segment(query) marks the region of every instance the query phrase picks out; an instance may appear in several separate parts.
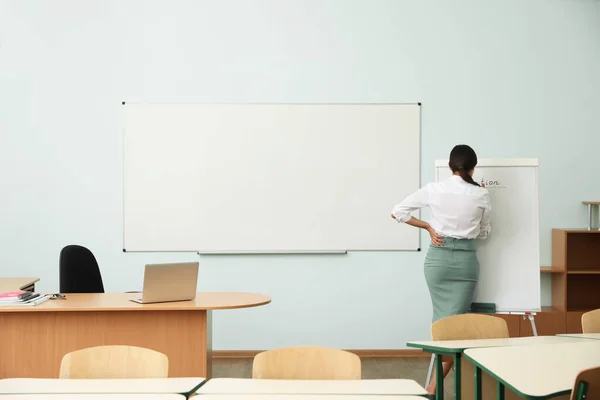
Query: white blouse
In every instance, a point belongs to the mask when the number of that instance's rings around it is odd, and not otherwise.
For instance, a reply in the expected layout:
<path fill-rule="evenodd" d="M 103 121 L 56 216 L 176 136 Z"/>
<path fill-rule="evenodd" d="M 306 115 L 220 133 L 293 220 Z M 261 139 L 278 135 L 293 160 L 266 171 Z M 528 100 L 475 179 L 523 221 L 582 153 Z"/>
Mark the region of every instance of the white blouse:
<path fill-rule="evenodd" d="M 430 183 L 405 199 L 399 204 L 395 206 L 392 212 L 398 222 L 407 222 L 411 217 L 411 213 L 418 209 L 428 206 L 431 211 L 430 226 L 441 236 L 462 239 L 484 239 L 488 237 L 491 231 L 490 217 L 491 209 L 490 197 L 487 189 L 470 184 L 464 181 L 460 176 L 453 175 L 449 178 L 440 182 Z"/>

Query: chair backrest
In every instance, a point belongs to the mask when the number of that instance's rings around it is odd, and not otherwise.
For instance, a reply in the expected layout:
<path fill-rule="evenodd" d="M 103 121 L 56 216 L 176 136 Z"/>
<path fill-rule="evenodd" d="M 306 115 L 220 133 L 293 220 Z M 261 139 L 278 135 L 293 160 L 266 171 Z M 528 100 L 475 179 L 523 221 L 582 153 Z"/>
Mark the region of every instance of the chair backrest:
<path fill-rule="evenodd" d="M 280 379 L 331 380 L 356 380 L 361 379 L 361 362 L 358 356 L 349 352 L 331 348 L 316 346 L 299 346 L 276 349 L 262 352 L 254 357 L 252 375 L 254 379 Z"/>
<path fill-rule="evenodd" d="M 462 340 L 483 339 L 506 338 L 510 337 L 507 324 L 505 320 L 501 318 L 483 314 L 460 314 L 441 319 L 433 323 L 431 328 L 432 340 Z M 460 359 L 462 371 L 461 377 L 462 399 L 467 400 L 474 399 L 474 369 L 473 364 L 462 358 Z M 496 399 L 496 386 L 493 379 L 489 375 L 484 372 L 482 375 L 482 398 L 487 399 Z M 519 397 L 514 392 L 507 390 L 505 394 L 506 400 L 513 400 Z"/>
<path fill-rule="evenodd" d="M 587 312 L 582 315 L 582 329 L 583 333 L 600 333 L 600 308 L 592 311 Z"/>
<path fill-rule="evenodd" d="M 587 399 L 600 399 L 600 367 L 593 368 L 581 371 L 576 378 L 570 399 L 572 400 Z"/>
<path fill-rule="evenodd" d="M 482 314 L 460 314 L 441 319 L 433 323 L 431 327 L 432 340 L 461 340 L 478 339 L 509 338 L 508 326 L 505 320 L 501 318 Z"/>
<path fill-rule="evenodd" d="M 59 260 L 59 289 L 60 293 L 104 293 L 104 288 L 102 279 L 98 264 L 92 252 L 88 249 L 82 246 L 76 245 L 68 245 L 61 250 Z"/>
<path fill-rule="evenodd" d="M 159 352 L 149 349 L 131 346 L 98 346 L 75 351 L 65 355 L 61 362 L 59 379 L 114 379 L 137 378 L 168 378 L 168 360 L 167 356 Z"/>

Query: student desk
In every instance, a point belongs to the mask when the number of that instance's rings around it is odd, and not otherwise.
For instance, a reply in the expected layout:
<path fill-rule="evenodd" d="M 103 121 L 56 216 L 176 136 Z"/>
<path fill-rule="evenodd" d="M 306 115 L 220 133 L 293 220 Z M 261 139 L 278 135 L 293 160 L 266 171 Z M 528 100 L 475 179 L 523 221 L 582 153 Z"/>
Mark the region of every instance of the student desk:
<path fill-rule="evenodd" d="M 34 291 L 35 287 L 35 283 L 39 281 L 39 278 L 29 277 L 14 277 L 12 278 L 0 278 L 0 293 L 22 290 L 27 291 Z"/>
<path fill-rule="evenodd" d="M 504 388 L 508 387 L 522 398 L 531 399 L 546 399 L 570 393 L 574 385 L 576 377 L 580 371 L 590 368 L 600 366 L 600 342 L 586 340 L 578 342 L 547 345 L 517 346 L 501 348 L 474 348 L 465 350 L 465 358 L 470 360 L 475 366 L 475 399 L 481 399 L 481 370 L 486 371 L 497 383 L 497 399 L 504 399 Z"/>
<path fill-rule="evenodd" d="M 565 337 L 576 338 L 585 339 L 600 340 L 600 333 L 589 333 L 587 334 L 558 334 L 557 336 L 561 337 Z"/>
<path fill-rule="evenodd" d="M 185 396 L 174 394 L 32 394 L 28 395 L 0 395 L 0 400 L 186 400 Z"/>
<path fill-rule="evenodd" d="M 436 357 L 436 398 L 439 400 L 443 399 L 443 379 L 438 379 L 441 377 L 442 365 L 442 356 L 450 356 L 454 358 L 454 376 L 455 400 L 461 400 L 461 355 L 466 349 L 473 348 L 499 347 L 512 346 L 523 346 L 537 344 L 556 344 L 577 341 L 575 338 L 552 336 L 532 336 L 530 337 L 487 339 L 459 340 L 437 341 L 422 341 L 408 342 L 407 346 L 421 349 L 426 352 L 433 353 Z"/>
<path fill-rule="evenodd" d="M 163 378 L 141 379 L 47 379 L 25 378 L 0 379 L 0 396 L 7 394 L 15 395 L 32 394 L 181 394 L 187 397 L 193 393 L 205 382 L 205 378 Z"/>
<path fill-rule="evenodd" d="M 280 395 L 284 394 L 323 395 L 387 395 L 401 395 L 413 395 L 422 396 L 427 395 L 426 390 L 413 380 L 403 379 L 343 380 L 290 380 L 256 379 L 215 378 L 210 380 L 196 392 L 200 395 L 245 395 L 249 394 L 256 395 Z"/>
<path fill-rule="evenodd" d="M 187 377 L 200 376 L 209 378 L 211 374 L 212 332 L 212 310 L 234 309 L 264 305 L 272 300 L 268 297 L 257 293 L 198 293 L 195 300 L 189 301 L 148 304 L 139 304 L 128 300 L 140 294 L 133 293 L 66 294 L 66 300 L 50 300 L 36 306 L 0 307 L 0 378 L 32 377 L 39 378 L 58 378 L 61 360 L 66 353 L 89 347 L 105 345 L 128 345 L 149 348 L 163 353 L 169 357 L 169 377 Z"/>

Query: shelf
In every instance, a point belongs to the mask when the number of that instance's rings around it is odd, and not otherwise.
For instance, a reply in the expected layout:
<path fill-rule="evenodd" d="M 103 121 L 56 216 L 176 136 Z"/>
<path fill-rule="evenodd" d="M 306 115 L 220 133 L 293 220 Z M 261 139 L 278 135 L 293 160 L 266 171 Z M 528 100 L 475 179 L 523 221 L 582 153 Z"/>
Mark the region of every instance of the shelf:
<path fill-rule="evenodd" d="M 541 267 L 542 272 L 551 273 L 552 287 L 552 305 L 567 314 L 566 326 L 569 333 L 581 330 L 581 314 L 587 311 L 600 308 L 600 298 L 598 290 L 600 286 L 600 230 L 590 230 L 584 228 L 580 229 L 552 229 L 552 261 L 549 267 Z"/>
<path fill-rule="evenodd" d="M 567 271 L 567 274 L 582 275 L 600 275 L 600 270 L 571 270 Z"/>
<path fill-rule="evenodd" d="M 565 270 L 561 268 L 551 267 L 541 267 L 540 270 L 541 273 L 564 273 L 565 271 Z"/>
<path fill-rule="evenodd" d="M 588 310 L 600 308 L 600 297 L 598 294 L 598 287 L 600 287 L 600 273 L 589 273 L 586 271 L 567 271 L 566 294 L 567 311 L 580 310 Z M 569 272 L 581 272 L 573 274 Z"/>
<path fill-rule="evenodd" d="M 578 229 L 557 229 L 557 231 L 560 231 L 573 234 L 599 234 L 600 232 L 597 228 L 591 228 L 593 229 L 589 230 L 586 228 L 580 228 Z"/>
<path fill-rule="evenodd" d="M 541 308 L 541 312 L 545 313 L 564 312 L 564 310 L 559 309 L 559 308 L 551 306 L 542 306 Z"/>

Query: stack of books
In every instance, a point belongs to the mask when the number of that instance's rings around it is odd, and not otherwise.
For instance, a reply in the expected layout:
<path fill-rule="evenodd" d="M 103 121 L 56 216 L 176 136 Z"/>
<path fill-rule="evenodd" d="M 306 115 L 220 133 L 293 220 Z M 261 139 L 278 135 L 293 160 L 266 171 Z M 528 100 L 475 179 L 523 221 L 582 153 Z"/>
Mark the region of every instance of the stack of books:
<path fill-rule="evenodd" d="M 0 293 L 0 306 L 34 306 L 43 303 L 49 299 L 47 296 L 36 293 L 25 291 L 14 291 L 12 292 Z"/>

